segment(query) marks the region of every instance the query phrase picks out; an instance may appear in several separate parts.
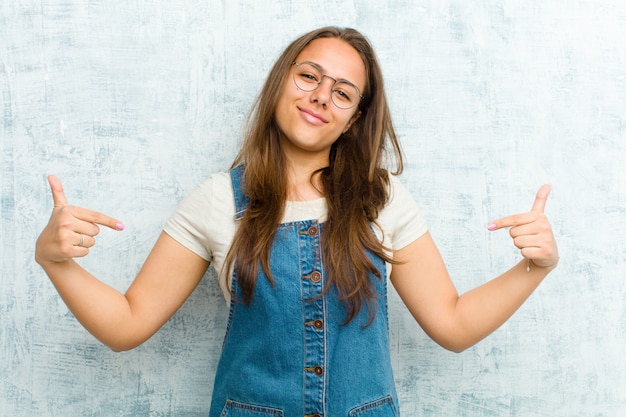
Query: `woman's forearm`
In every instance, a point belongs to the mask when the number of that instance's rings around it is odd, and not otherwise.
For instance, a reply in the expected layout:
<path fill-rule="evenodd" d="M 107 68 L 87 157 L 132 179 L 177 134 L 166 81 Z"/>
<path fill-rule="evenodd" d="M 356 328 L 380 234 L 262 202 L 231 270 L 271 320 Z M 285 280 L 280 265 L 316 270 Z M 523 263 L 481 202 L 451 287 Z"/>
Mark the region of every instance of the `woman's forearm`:
<path fill-rule="evenodd" d="M 73 260 L 56 263 L 54 262 L 40 263 L 69 309 L 84 327 L 100 341 L 115 351 L 126 350 L 135 347 L 132 336 L 130 328 L 132 315 L 129 303 L 123 294 L 97 279 Z"/>
<path fill-rule="evenodd" d="M 457 301 L 454 312 L 454 320 L 457 333 L 450 349 L 456 351 L 461 351 L 473 345 L 487 336 L 494 331 L 513 315 L 539 285 L 548 273 L 548 269 L 535 266 L 531 263 L 528 271 L 528 260 L 523 260 L 506 272 L 490 281 L 460 296 Z"/>

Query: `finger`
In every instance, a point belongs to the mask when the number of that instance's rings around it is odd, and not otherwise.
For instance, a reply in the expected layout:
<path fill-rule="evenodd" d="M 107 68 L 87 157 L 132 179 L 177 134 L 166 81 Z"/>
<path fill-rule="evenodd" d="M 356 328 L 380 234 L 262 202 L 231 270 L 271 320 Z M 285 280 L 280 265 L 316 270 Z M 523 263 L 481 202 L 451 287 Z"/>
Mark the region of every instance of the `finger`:
<path fill-rule="evenodd" d="M 85 236 L 84 237 L 83 243 L 81 246 L 89 249 L 90 248 L 94 246 L 95 246 L 96 242 L 95 238 L 91 236 L 87 235 Z"/>
<path fill-rule="evenodd" d="M 122 222 L 116 219 L 99 212 L 94 211 L 78 207 L 73 207 L 72 214 L 77 218 L 86 222 L 105 226 L 115 230 L 124 230 L 125 226 Z M 48 178 L 52 194 L 55 207 L 63 207 L 68 205 L 62 184 L 56 176 L 50 175 Z M 91 234 L 93 235 L 97 234 L 97 230 Z"/>
<path fill-rule="evenodd" d="M 547 267 L 554 268 L 558 264 L 559 258 L 558 254 L 558 250 L 554 247 L 531 246 L 520 249 L 520 253 L 524 258 L 529 259 L 536 265 L 542 267 Z"/>
<path fill-rule="evenodd" d="M 536 220 L 537 213 L 543 213 L 546 204 L 547 198 L 551 190 L 551 186 L 548 184 L 544 184 L 538 191 L 536 195 L 535 200 L 532 207 L 531 212 L 508 216 L 494 221 L 488 224 L 487 229 L 490 231 L 494 231 L 502 228 L 519 226 L 521 225 L 530 223 Z"/>
<path fill-rule="evenodd" d="M 94 237 L 87 234 L 76 233 L 78 237 L 77 242 L 74 246 L 76 246 L 84 248 L 90 248 L 94 246 L 96 242 Z"/>
<path fill-rule="evenodd" d="M 530 212 L 531 213 L 525 213 L 517 214 L 505 217 L 494 221 L 490 223 L 487 227 L 488 230 L 493 231 L 504 228 L 511 227 L 515 227 L 531 223 L 536 220 L 538 214 Z"/>
<path fill-rule="evenodd" d="M 549 223 L 544 213 L 537 213 L 535 217 L 528 216 L 531 221 L 527 223 L 514 226 L 509 229 L 509 235 L 513 238 L 525 235 L 537 235 L 550 229 Z M 534 213 L 530 213 L 531 215 Z"/>
<path fill-rule="evenodd" d="M 77 218 L 77 222 L 74 226 L 74 232 L 85 235 L 92 236 L 92 237 L 97 236 L 100 232 L 100 227 L 98 224 L 83 220 Z"/>
<path fill-rule="evenodd" d="M 60 207 L 68 205 L 68 203 L 64 193 L 63 187 L 59 179 L 53 175 L 48 176 L 48 181 L 51 189 L 54 205 L 54 207 Z"/>
<path fill-rule="evenodd" d="M 125 226 L 122 222 L 114 218 L 99 212 L 94 211 L 79 207 L 75 207 L 73 215 L 78 219 L 96 225 L 101 225 L 119 231 L 124 230 Z M 98 233 L 91 233 L 87 232 L 93 236 Z"/>
<path fill-rule="evenodd" d="M 541 247 L 542 242 L 538 241 L 537 236 L 529 235 L 524 235 L 513 238 L 513 243 L 517 248 L 521 250 L 527 248 L 537 248 Z"/>
<path fill-rule="evenodd" d="M 551 186 L 548 184 L 544 184 L 538 191 L 534 202 L 531 211 L 538 211 L 543 212 L 545 208 L 546 202 L 549 194 L 551 190 Z"/>
<path fill-rule="evenodd" d="M 75 246 L 72 255 L 71 253 L 71 258 L 76 258 L 85 257 L 90 253 L 90 249 L 86 247 L 79 246 Z"/>

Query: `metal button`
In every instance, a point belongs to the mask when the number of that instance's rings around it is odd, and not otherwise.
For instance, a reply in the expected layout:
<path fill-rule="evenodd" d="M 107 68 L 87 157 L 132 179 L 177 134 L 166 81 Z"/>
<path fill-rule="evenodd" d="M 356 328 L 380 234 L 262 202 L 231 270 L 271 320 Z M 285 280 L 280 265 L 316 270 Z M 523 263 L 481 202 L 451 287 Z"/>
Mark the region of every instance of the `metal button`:
<path fill-rule="evenodd" d="M 310 279 L 314 282 L 318 282 L 321 281 L 322 276 L 320 272 L 316 271 L 315 271 L 310 275 Z"/>
<path fill-rule="evenodd" d="M 312 226 L 308 228 L 307 232 L 309 236 L 313 236 L 317 235 L 318 231 L 318 228 L 316 226 Z"/>
<path fill-rule="evenodd" d="M 313 326 L 317 329 L 319 330 L 323 328 L 324 326 L 324 322 L 321 320 L 318 319 L 313 321 Z"/>
<path fill-rule="evenodd" d="M 324 372 L 324 371 L 323 367 L 319 366 L 315 366 L 313 370 L 316 375 L 318 376 L 322 376 Z"/>

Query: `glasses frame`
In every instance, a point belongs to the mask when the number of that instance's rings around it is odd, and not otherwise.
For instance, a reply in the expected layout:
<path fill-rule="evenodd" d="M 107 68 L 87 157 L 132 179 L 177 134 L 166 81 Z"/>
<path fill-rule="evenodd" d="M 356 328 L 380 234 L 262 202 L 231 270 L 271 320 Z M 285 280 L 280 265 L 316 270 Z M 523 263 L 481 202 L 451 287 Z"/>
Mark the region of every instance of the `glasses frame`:
<path fill-rule="evenodd" d="M 325 77 L 334 81 L 331 87 L 331 93 L 335 92 L 334 86 L 339 82 L 348 83 L 356 89 L 359 99 L 358 101 L 349 107 L 342 107 L 336 104 L 334 98 L 334 94 L 331 94 L 331 99 L 332 103 L 338 108 L 342 110 L 348 110 L 358 106 L 364 97 L 361 93 L 359 88 L 353 83 L 348 80 L 344 79 L 337 79 L 333 77 L 323 73 L 319 65 L 315 63 L 310 61 L 306 61 L 298 62 L 292 62 L 292 66 L 298 67 L 303 64 L 307 64 L 312 66 L 320 72 L 321 77 L 318 83 L 317 81 L 317 86 L 309 90 L 303 88 L 297 84 L 295 70 L 292 75 L 292 79 L 294 83 L 299 90 L 307 92 L 311 92 L 317 90 L 322 84 Z"/>

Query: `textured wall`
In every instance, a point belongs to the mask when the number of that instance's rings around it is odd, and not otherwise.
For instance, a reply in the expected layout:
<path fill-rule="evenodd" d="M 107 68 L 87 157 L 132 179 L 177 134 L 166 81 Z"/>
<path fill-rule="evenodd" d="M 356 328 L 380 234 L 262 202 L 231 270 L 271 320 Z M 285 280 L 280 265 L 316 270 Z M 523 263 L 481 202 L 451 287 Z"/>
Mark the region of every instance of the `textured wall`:
<path fill-rule="evenodd" d="M 561 265 L 508 323 L 475 347 L 460 354 L 448 353 L 427 339 L 394 296 L 391 326 L 393 357 L 404 416 L 626 416 L 626 180 L 626 4 L 621 0 L 506 1 L 502 2 L 337 0 L 316 2 L 253 0 L 124 1 L 120 0 L 3 0 L 0 4 L 0 416 L 205 416 L 226 316 L 213 275 L 209 274 L 182 309 L 155 337 L 134 351 L 116 354 L 97 343 L 72 317 L 39 267 L 33 262 L 34 242 L 52 207 L 45 176 L 53 172 L 63 180 L 70 202 L 106 212 L 126 222 L 126 232 L 103 232 L 91 257 L 80 261 L 101 279 L 124 291 L 177 203 L 211 172 L 227 169 L 238 146 L 239 127 L 271 63 L 287 42 L 302 32 L 326 24 L 353 26 L 365 32 L 376 46 L 384 69 L 395 122 L 408 160 L 404 180 L 420 204 L 460 291 L 473 288 L 519 259 L 505 232 L 487 233 L 485 227 L 490 219 L 530 209 L 536 189 L 546 181 L 554 185 L 547 209 L 560 245 Z"/>

